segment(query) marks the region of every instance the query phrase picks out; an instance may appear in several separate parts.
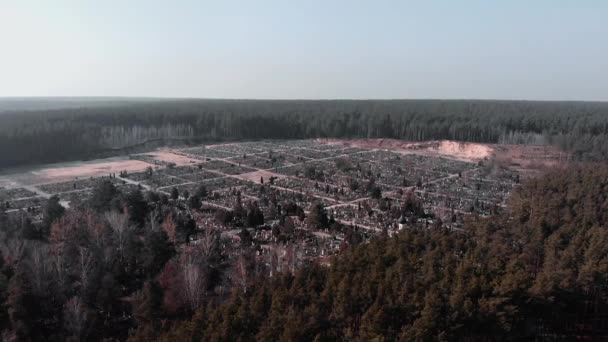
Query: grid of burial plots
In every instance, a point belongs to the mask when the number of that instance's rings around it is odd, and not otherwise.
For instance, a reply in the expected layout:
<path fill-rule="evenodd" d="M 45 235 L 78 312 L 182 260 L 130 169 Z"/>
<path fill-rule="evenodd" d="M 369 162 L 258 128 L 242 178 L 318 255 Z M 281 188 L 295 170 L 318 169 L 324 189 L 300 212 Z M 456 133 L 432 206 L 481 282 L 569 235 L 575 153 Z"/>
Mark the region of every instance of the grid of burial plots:
<path fill-rule="evenodd" d="M 102 177 L 70 180 L 64 182 L 35 185 L 33 189 L 17 188 L 0 189 L 0 200 L 6 211 L 42 207 L 49 195 L 57 195 L 64 202 L 72 204 L 81 203 L 89 197 L 96 181 L 107 178 L 123 191 L 136 188 L 170 194 L 175 187 L 180 195 L 193 194 L 203 186 L 208 194 L 202 205 L 230 210 L 238 203 L 255 202 L 269 219 L 276 217 L 277 207 L 292 203 L 308 212 L 315 203 L 321 203 L 335 220 L 376 230 L 394 226 L 399 216 L 398 208 L 414 196 L 422 201 L 426 213 L 474 213 L 485 215 L 498 206 L 503 206 L 518 178 L 514 171 L 494 168 L 484 164 L 414 153 L 399 153 L 385 150 L 360 148 L 337 144 L 325 144 L 312 140 L 295 140 L 291 141 L 264 141 L 200 146 L 171 150 L 175 154 L 192 161 L 183 166 L 156 159 L 153 153 L 129 156 L 151 165 L 146 171 L 123 173 L 118 177 Z"/>

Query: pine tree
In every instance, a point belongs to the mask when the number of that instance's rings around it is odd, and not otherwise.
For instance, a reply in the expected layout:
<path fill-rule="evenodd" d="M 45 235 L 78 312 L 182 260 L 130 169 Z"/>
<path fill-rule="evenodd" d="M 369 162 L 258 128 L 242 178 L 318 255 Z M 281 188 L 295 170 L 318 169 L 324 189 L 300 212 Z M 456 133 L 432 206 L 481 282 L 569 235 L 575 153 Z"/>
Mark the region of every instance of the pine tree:
<path fill-rule="evenodd" d="M 173 187 L 171 190 L 170 195 L 171 199 L 175 201 L 176 200 L 179 198 L 179 192 L 177 188 Z"/>
<path fill-rule="evenodd" d="M 10 321 L 10 325 L 13 333 L 19 341 L 31 340 L 37 334 L 36 329 L 36 319 L 38 310 L 34 296 L 31 291 L 31 286 L 26 274 L 22 268 L 18 268 L 9 282 L 8 289 L 8 295 L 6 305 L 8 309 L 8 314 Z"/>
<path fill-rule="evenodd" d="M 162 304 L 163 302 L 163 289 L 154 281 L 147 281 L 144 285 L 141 293 L 135 301 L 134 300 L 133 309 L 134 315 L 138 323 L 138 336 L 143 338 L 146 341 L 153 340 L 156 336 L 160 327 L 160 322 L 159 318 L 163 316 Z"/>
<path fill-rule="evenodd" d="M 59 203 L 60 201 L 58 195 L 54 195 L 50 197 L 45 206 L 44 213 L 43 212 L 42 234 L 41 239 L 49 235 L 51 225 L 60 218 L 62 217 L 65 211 L 64 207 Z"/>

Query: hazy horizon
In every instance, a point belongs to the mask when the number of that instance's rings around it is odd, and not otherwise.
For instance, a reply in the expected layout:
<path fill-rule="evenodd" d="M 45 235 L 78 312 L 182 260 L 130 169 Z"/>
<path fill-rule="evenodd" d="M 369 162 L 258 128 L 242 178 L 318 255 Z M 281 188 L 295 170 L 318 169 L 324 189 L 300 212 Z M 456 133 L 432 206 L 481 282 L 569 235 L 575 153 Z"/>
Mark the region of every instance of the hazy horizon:
<path fill-rule="evenodd" d="M 436 98 L 432 97 L 406 98 L 342 98 L 252 98 L 226 97 L 182 97 L 176 96 L 172 97 L 156 96 L 97 96 L 93 95 L 73 96 L 60 95 L 54 96 L 34 96 L 0 96 L 0 101 L 40 101 L 44 100 L 53 101 L 121 101 L 169 101 L 173 100 L 182 101 L 186 101 L 190 100 L 195 101 L 312 101 L 410 101 L 445 101 L 447 102 L 470 101 L 493 102 L 491 101 L 504 102 L 572 102 L 606 103 L 608 100 L 563 100 L 557 99 L 553 100 L 535 99 L 505 98 Z"/>
<path fill-rule="evenodd" d="M 437 1 L 421 3 L 389 1 L 375 2 L 339 1 L 327 3 L 316 0 L 296 5 L 270 0 L 263 5 L 241 2 L 204 3 L 185 1 L 161 4 L 140 1 L 91 3 L 64 0 L 51 3 L 28 1 L 0 4 L 0 40 L 4 44 L 0 58 L 0 97 L 28 98 L 32 97 L 182 99 L 371 100 L 408 99 L 569 101 L 608 101 L 608 50 L 602 42 L 608 34 L 608 27 L 602 23 L 608 12 L 608 3 L 597 1 L 578 3 L 563 1 L 512 2 L 496 4 L 475 1 L 459 2 Z"/>

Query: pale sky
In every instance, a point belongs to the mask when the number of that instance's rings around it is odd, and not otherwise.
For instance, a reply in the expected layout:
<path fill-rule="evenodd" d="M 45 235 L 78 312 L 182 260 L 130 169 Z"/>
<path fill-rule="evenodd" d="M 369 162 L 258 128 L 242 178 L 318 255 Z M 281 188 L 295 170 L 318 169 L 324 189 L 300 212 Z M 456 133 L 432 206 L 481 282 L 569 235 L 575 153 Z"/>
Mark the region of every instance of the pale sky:
<path fill-rule="evenodd" d="M 608 100 L 608 1 L 513 0 L 443 1 L 340 1 L 336 0 L 274 1 L 174 1 L 0 0 L 0 96 L 125 96 L 221 98 L 288 98 L 311 99 L 342 98 L 449 98 L 565 100 Z"/>

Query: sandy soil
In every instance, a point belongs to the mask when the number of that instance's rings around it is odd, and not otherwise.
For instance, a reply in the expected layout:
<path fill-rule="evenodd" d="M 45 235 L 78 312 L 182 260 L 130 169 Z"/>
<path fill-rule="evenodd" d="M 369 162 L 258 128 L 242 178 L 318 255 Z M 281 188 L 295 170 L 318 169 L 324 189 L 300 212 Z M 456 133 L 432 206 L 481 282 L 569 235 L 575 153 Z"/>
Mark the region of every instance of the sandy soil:
<path fill-rule="evenodd" d="M 12 184 L 13 186 L 22 185 L 29 185 L 60 182 L 72 180 L 78 178 L 84 178 L 108 175 L 110 173 L 118 173 L 123 170 L 130 172 L 142 171 L 153 165 L 141 161 L 124 159 L 117 160 L 117 158 L 110 158 L 83 162 L 74 162 L 59 164 L 54 164 L 13 173 L 8 173 L 0 176 L 0 184 Z"/>
<path fill-rule="evenodd" d="M 393 139 L 363 139 L 347 140 L 325 139 L 319 139 L 318 142 L 329 144 L 337 144 L 356 147 L 378 149 L 383 149 L 390 150 L 401 153 L 413 153 L 438 156 L 469 161 L 476 161 L 492 157 L 494 149 L 491 145 L 472 143 L 466 143 L 451 141 L 410 142 Z"/>
<path fill-rule="evenodd" d="M 179 166 L 187 165 L 195 163 L 199 163 L 202 161 L 191 158 L 173 153 L 169 150 L 160 150 L 155 152 L 147 153 L 146 154 L 160 161 L 168 162 L 172 162 Z"/>
<path fill-rule="evenodd" d="M 470 143 L 463 143 L 451 141 L 442 141 L 437 148 L 438 153 L 445 155 L 451 155 L 460 158 L 475 160 L 489 158 L 494 151 L 492 147 L 486 145 Z"/>
<path fill-rule="evenodd" d="M 404 154 L 413 153 L 475 162 L 484 159 L 493 159 L 499 164 L 519 171 L 526 175 L 533 174 L 557 167 L 564 167 L 569 163 L 570 155 L 553 146 L 527 145 L 511 145 L 468 143 L 448 141 L 410 142 L 392 139 L 361 139 L 349 140 L 327 139 L 318 139 L 320 143 L 348 146 L 389 150 Z"/>
<path fill-rule="evenodd" d="M 495 151 L 494 156 L 497 163 L 516 169 L 524 173 L 531 172 L 533 173 L 550 169 L 563 168 L 569 164 L 570 160 L 570 155 L 553 146 L 543 146 L 531 145 L 527 146 L 521 145 L 495 145 Z"/>

